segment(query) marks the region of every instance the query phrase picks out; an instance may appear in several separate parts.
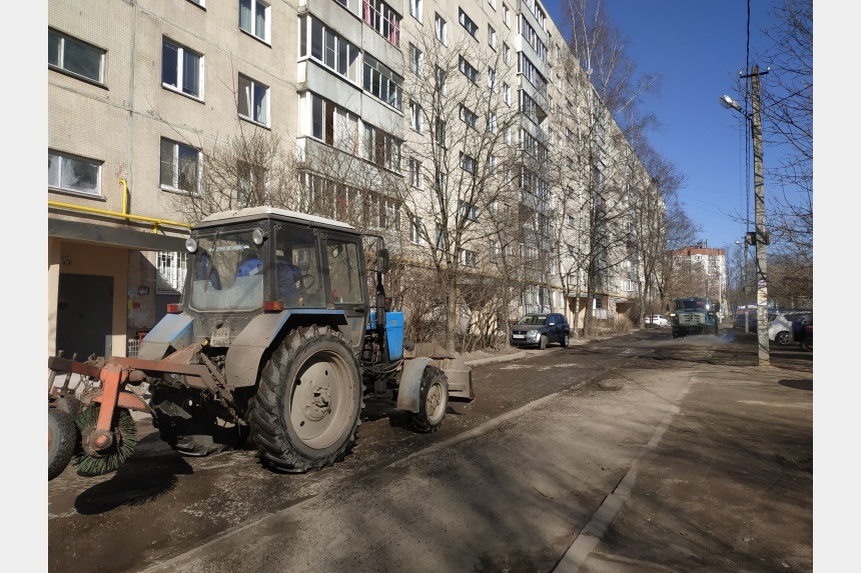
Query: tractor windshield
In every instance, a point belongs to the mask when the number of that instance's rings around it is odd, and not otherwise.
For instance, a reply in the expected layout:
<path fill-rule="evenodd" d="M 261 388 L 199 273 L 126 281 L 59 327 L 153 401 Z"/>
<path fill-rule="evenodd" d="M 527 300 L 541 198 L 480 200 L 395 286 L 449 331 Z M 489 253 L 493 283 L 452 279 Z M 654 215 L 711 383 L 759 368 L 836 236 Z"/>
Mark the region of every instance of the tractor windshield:
<path fill-rule="evenodd" d="M 252 240 L 251 230 L 229 233 L 221 232 L 208 236 L 198 236 L 198 249 L 195 256 L 192 280 L 188 282 L 190 289 L 187 300 L 190 307 L 200 311 L 221 310 L 248 310 L 258 308 L 263 304 L 264 268 L 264 257 Z"/>

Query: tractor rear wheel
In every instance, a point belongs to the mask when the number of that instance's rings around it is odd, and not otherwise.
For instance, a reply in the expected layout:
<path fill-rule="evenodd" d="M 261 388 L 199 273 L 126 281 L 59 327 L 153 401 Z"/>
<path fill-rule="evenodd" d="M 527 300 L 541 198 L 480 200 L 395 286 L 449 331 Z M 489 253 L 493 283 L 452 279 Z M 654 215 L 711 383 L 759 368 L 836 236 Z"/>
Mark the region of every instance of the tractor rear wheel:
<path fill-rule="evenodd" d="M 49 407 L 48 424 L 48 477 L 49 481 L 60 475 L 70 462 L 75 450 L 77 433 L 74 421 L 71 415 L 67 412 L 58 408 Z"/>
<path fill-rule="evenodd" d="M 439 429 L 445 416 L 448 405 L 448 385 L 447 378 L 444 372 L 438 368 L 428 365 L 424 370 L 421 382 L 419 412 L 411 414 L 412 424 L 415 430 L 422 433 L 430 433 Z"/>
<path fill-rule="evenodd" d="M 362 387 L 358 363 L 348 342 L 340 332 L 329 327 L 313 325 L 291 332 L 276 349 L 262 371 L 259 387 L 251 402 L 249 419 L 253 439 L 257 446 L 264 464 L 277 471 L 299 473 L 331 465 L 345 456 L 355 443 L 362 400 Z"/>
<path fill-rule="evenodd" d="M 203 399 L 200 392 L 163 386 L 157 386 L 152 389 L 151 404 L 156 413 L 154 424 L 159 429 L 160 437 L 174 449 L 183 455 L 191 457 L 200 457 L 239 447 L 247 440 L 247 432 L 244 427 L 234 423 L 230 423 L 219 417 L 219 413 L 223 413 L 225 417 L 229 417 L 217 403 Z"/>

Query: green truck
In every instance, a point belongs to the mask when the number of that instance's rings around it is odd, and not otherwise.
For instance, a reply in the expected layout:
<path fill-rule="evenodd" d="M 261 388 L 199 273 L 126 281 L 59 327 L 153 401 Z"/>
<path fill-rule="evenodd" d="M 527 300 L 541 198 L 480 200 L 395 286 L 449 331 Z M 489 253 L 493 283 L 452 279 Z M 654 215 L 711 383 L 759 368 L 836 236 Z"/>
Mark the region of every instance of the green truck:
<path fill-rule="evenodd" d="M 686 297 L 674 299 L 674 309 L 670 314 L 671 327 L 673 339 L 690 334 L 713 334 L 717 337 L 719 330 L 719 320 L 720 303 L 714 301 L 708 297 Z"/>

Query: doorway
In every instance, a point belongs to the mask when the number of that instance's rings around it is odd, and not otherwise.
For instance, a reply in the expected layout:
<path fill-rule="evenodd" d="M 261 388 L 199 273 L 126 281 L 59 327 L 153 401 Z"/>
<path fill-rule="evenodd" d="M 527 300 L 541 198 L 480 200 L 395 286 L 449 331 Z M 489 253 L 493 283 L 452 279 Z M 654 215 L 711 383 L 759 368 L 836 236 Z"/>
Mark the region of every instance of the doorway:
<path fill-rule="evenodd" d="M 108 357 L 112 354 L 111 341 L 112 329 L 113 277 L 93 275 L 84 275 L 61 273 L 59 277 L 57 318 L 56 325 L 56 348 L 63 351 L 64 356 L 70 358 L 77 352 L 77 360 L 84 361 L 91 354 Z"/>

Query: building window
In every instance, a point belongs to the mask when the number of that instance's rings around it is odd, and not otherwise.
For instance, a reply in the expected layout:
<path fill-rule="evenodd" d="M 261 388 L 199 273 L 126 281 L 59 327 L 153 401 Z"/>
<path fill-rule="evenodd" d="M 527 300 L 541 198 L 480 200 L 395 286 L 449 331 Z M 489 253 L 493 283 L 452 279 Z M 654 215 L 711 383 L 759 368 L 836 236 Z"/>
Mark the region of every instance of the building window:
<path fill-rule="evenodd" d="M 100 178 L 102 162 L 66 154 L 48 149 L 48 186 L 52 188 L 81 193 L 96 196 L 101 196 L 101 182 Z"/>
<path fill-rule="evenodd" d="M 423 52 L 414 45 L 410 44 L 409 48 L 410 68 L 413 73 L 420 77 L 424 74 L 422 72 L 423 66 Z"/>
<path fill-rule="evenodd" d="M 510 11 L 507 5 L 503 3 L 502 6 L 503 21 L 506 26 L 510 28 L 511 27 L 510 20 Z"/>
<path fill-rule="evenodd" d="M 437 91 L 442 95 L 446 95 L 446 72 L 440 67 L 436 65 L 435 72 L 435 82 Z"/>
<path fill-rule="evenodd" d="M 239 0 L 239 28 L 265 42 L 269 43 L 270 33 L 270 6 L 262 2 L 254 0 Z"/>
<path fill-rule="evenodd" d="M 384 102 L 398 110 L 402 110 L 402 90 L 403 78 L 381 63 L 366 53 L 363 62 L 364 67 L 363 82 L 363 88 L 370 93 Z"/>
<path fill-rule="evenodd" d="M 460 118 L 472 128 L 476 128 L 478 116 L 472 111 L 468 108 L 461 104 L 460 107 Z"/>
<path fill-rule="evenodd" d="M 438 146 L 444 149 L 446 148 L 446 121 L 438 118 L 435 123 L 434 136 L 435 141 Z"/>
<path fill-rule="evenodd" d="M 48 62 L 49 66 L 99 83 L 103 83 L 105 51 L 49 28 L 48 49 Z"/>
<path fill-rule="evenodd" d="M 510 65 L 510 48 L 507 43 L 503 43 L 503 47 L 502 51 L 503 55 L 503 60 L 505 64 Z"/>
<path fill-rule="evenodd" d="M 187 253 L 183 252 L 162 251 L 157 253 L 157 269 L 156 294 L 174 294 L 182 291 L 186 275 L 187 263 Z"/>
<path fill-rule="evenodd" d="M 472 83 L 477 83 L 478 75 L 478 70 L 469 63 L 466 59 L 459 55 L 459 69 Z"/>
<path fill-rule="evenodd" d="M 162 56 L 162 82 L 164 87 L 174 90 L 199 99 L 203 97 L 202 78 L 203 57 L 189 49 L 164 38 Z"/>
<path fill-rule="evenodd" d="M 460 215 L 465 218 L 471 221 L 478 221 L 478 208 L 474 205 L 461 201 L 460 204 Z"/>
<path fill-rule="evenodd" d="M 237 169 L 238 173 L 237 192 L 237 205 L 241 208 L 258 205 L 262 203 L 266 197 L 266 187 L 267 171 L 262 165 L 255 165 L 245 162 L 239 162 Z"/>
<path fill-rule="evenodd" d="M 446 45 L 447 39 L 447 25 L 445 20 L 437 13 L 435 16 L 435 33 L 437 40 Z"/>
<path fill-rule="evenodd" d="M 502 88 L 503 92 L 503 99 L 504 103 L 510 105 L 511 101 L 510 90 L 510 86 L 506 83 L 504 83 Z"/>
<path fill-rule="evenodd" d="M 477 169 L 477 163 L 475 158 L 462 152 L 460 153 L 461 165 L 462 169 L 475 176 Z"/>
<path fill-rule="evenodd" d="M 496 49 L 496 45 L 497 41 L 496 37 L 496 33 L 493 27 L 488 24 L 487 30 L 488 40 L 488 44 L 492 49 Z"/>
<path fill-rule="evenodd" d="M 496 0 L 488 0 L 488 4 L 495 10 L 496 10 Z"/>
<path fill-rule="evenodd" d="M 309 48 L 311 57 L 324 65 L 328 68 L 354 82 L 359 83 L 359 51 L 357 47 L 344 39 L 320 21 L 312 18 L 304 18 L 301 23 L 300 57 L 306 56 Z M 306 31 L 310 26 L 310 32 L 309 36 L 310 46 L 307 46 L 305 41 Z"/>
<path fill-rule="evenodd" d="M 374 163 L 379 166 L 399 173 L 401 169 L 401 148 L 402 142 L 398 139 L 382 130 L 369 124 L 364 124 L 363 129 L 363 139 L 361 151 L 363 158 Z"/>
<path fill-rule="evenodd" d="M 478 27 L 469 17 L 464 11 L 465 10 L 459 8 L 459 22 L 468 33 L 475 39 L 477 39 L 477 35 Z"/>
<path fill-rule="evenodd" d="M 409 237 L 411 242 L 418 245 L 425 245 L 426 243 L 423 233 L 421 231 L 421 224 L 420 219 L 414 216 L 410 216 L 409 233 Z"/>
<path fill-rule="evenodd" d="M 410 0 L 409 5 L 410 15 L 420 22 L 422 22 L 423 0 Z"/>
<path fill-rule="evenodd" d="M 496 133 L 497 129 L 497 124 L 496 115 L 494 111 L 489 111 L 487 118 L 487 128 L 488 132 L 492 133 Z"/>
<path fill-rule="evenodd" d="M 423 185 L 422 164 L 420 161 L 411 158 L 409 161 L 409 172 L 410 184 L 415 187 L 419 189 L 423 189 Z"/>
<path fill-rule="evenodd" d="M 311 136 L 328 144 L 353 154 L 357 149 L 359 119 L 357 115 L 315 94 L 310 94 L 311 104 Z"/>
<path fill-rule="evenodd" d="M 496 71 L 492 68 L 488 68 L 487 76 L 488 80 L 487 84 L 489 89 L 495 92 L 496 84 Z"/>
<path fill-rule="evenodd" d="M 163 138 L 162 137 L 160 151 L 160 184 L 163 189 L 174 191 L 180 191 L 196 195 L 199 189 L 199 185 L 201 169 L 201 156 L 198 150 L 186 145 Z"/>
<path fill-rule="evenodd" d="M 410 115 L 410 125 L 412 129 L 420 133 L 421 133 L 422 129 L 422 108 L 418 103 L 414 101 L 410 101 L 409 107 Z"/>
<path fill-rule="evenodd" d="M 261 84 L 242 75 L 239 75 L 239 116 L 265 126 L 269 126 L 269 87 Z"/>
<path fill-rule="evenodd" d="M 363 0 L 363 10 L 364 22 L 394 46 L 399 46 L 400 28 L 400 15 L 382 0 Z"/>
<path fill-rule="evenodd" d="M 478 267 L 478 256 L 476 252 L 471 250 L 465 249 L 461 249 L 459 255 L 459 260 L 462 265 L 472 267 Z"/>

